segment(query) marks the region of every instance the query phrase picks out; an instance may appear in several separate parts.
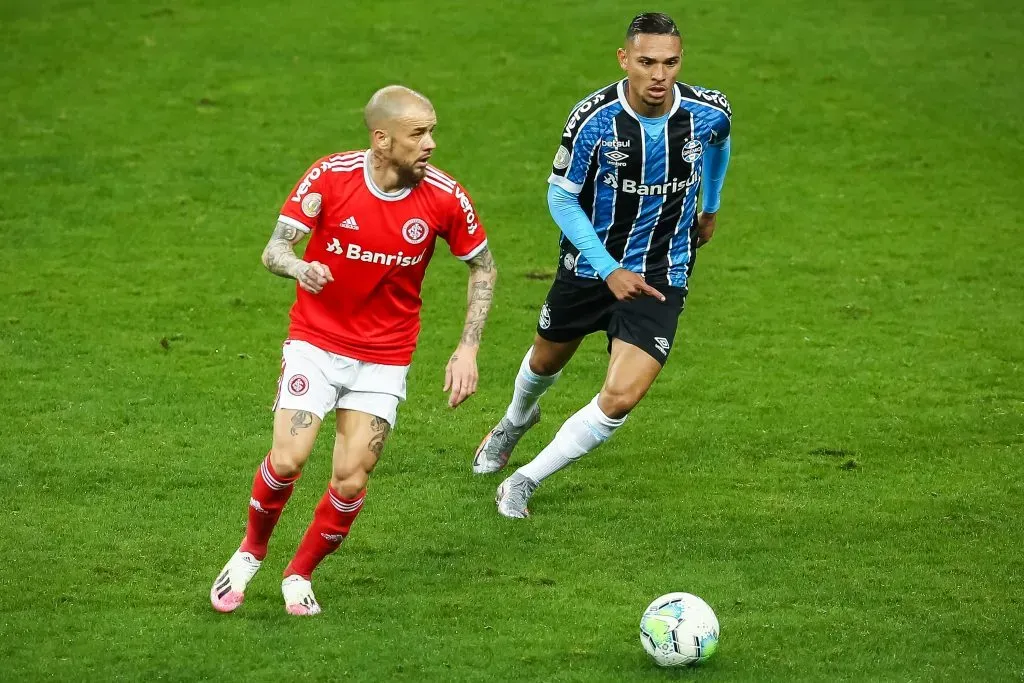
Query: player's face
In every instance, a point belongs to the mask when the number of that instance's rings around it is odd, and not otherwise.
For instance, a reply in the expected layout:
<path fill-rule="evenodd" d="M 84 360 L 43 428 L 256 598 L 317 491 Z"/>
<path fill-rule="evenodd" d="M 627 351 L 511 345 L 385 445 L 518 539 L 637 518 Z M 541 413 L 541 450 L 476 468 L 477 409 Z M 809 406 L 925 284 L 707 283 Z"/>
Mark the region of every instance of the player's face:
<path fill-rule="evenodd" d="M 413 109 L 394 119 L 390 128 L 390 139 L 389 160 L 401 177 L 419 182 L 426 174 L 427 163 L 436 147 L 433 134 L 436 123 L 436 116 L 432 108 L 421 107 Z"/>
<path fill-rule="evenodd" d="M 649 34 L 640 34 L 627 42 L 624 48 L 618 49 L 618 57 L 620 65 L 627 75 L 631 103 L 642 103 L 646 109 L 661 109 L 666 103 L 671 102 L 671 92 L 681 66 L 682 50 L 681 39 L 677 36 Z"/>

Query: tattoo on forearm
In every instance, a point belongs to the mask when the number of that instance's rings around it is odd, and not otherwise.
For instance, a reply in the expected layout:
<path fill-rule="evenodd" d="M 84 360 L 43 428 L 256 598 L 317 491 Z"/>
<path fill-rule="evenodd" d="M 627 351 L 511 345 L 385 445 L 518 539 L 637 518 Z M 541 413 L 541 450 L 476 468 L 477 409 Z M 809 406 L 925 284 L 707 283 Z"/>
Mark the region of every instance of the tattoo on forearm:
<path fill-rule="evenodd" d="M 487 248 L 481 253 L 469 261 L 471 272 L 469 285 L 467 314 L 461 342 L 470 345 L 479 345 L 492 302 L 494 287 L 497 276 L 496 268 L 492 255 Z"/>
<path fill-rule="evenodd" d="M 489 249 L 485 247 L 482 252 L 467 261 L 470 268 L 474 271 L 489 273 L 495 271 L 495 263 L 492 255 Z"/>
<path fill-rule="evenodd" d="M 298 436 L 298 430 L 309 428 L 313 423 L 313 416 L 310 412 L 299 410 L 293 416 L 291 422 L 290 434 L 293 436 Z"/>
<path fill-rule="evenodd" d="M 467 316 L 461 342 L 477 346 L 481 340 L 484 326 L 486 322 L 493 297 L 493 283 L 484 281 L 471 282 Z"/>
<path fill-rule="evenodd" d="M 295 227 L 282 222 L 278 222 L 272 235 L 262 254 L 262 261 L 269 271 L 279 276 L 296 278 L 304 262 L 294 253 L 294 245 L 300 241 L 304 235 Z"/>
<path fill-rule="evenodd" d="M 371 422 L 371 429 L 374 433 L 369 442 L 369 449 L 378 459 L 383 451 L 384 443 L 390 431 L 390 424 L 385 420 L 375 416 Z"/>

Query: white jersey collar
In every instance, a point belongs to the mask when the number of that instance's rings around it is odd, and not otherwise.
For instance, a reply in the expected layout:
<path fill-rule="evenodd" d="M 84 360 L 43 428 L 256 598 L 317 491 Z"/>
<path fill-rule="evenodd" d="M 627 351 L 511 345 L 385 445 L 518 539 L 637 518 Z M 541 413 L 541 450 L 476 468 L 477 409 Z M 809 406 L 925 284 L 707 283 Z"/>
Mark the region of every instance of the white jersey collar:
<path fill-rule="evenodd" d="M 375 197 L 385 201 L 398 201 L 403 199 L 411 193 L 412 188 L 407 188 L 394 192 L 386 192 L 380 189 L 375 183 L 372 178 L 371 172 L 372 164 L 372 150 L 367 150 L 365 154 L 364 169 L 364 181 L 367 188 Z"/>
<path fill-rule="evenodd" d="M 618 83 L 617 92 L 620 103 L 626 112 L 635 119 L 639 121 L 639 117 L 629 104 L 626 91 L 628 79 L 623 79 Z M 673 103 L 668 113 L 669 118 L 676 113 L 680 106 L 681 102 L 681 97 L 677 83 L 673 83 L 671 88 L 673 96 Z"/>

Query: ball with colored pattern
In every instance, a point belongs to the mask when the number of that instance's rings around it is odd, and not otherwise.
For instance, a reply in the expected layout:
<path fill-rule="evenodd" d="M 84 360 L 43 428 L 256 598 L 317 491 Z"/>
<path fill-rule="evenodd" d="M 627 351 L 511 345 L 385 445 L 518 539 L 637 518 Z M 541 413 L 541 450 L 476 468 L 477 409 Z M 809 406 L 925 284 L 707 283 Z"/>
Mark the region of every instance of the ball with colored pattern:
<path fill-rule="evenodd" d="M 718 619 L 709 605 L 699 597 L 688 593 L 677 592 L 664 595 L 653 601 L 643 613 L 640 624 L 640 640 L 645 650 L 659 666 L 668 667 L 692 665 L 704 662 L 714 654 L 718 646 L 720 630 Z"/>

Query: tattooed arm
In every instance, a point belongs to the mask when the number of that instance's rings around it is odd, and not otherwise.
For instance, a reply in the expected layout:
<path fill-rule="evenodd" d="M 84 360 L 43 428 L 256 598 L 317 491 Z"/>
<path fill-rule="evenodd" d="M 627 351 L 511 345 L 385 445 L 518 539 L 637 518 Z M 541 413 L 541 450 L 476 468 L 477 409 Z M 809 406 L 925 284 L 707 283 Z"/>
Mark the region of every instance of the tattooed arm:
<path fill-rule="evenodd" d="M 449 402 L 450 407 L 456 407 L 476 391 L 478 379 L 476 356 L 492 301 L 494 288 L 497 277 L 497 269 L 492 255 L 486 246 L 483 251 L 468 261 L 470 272 L 468 288 L 468 307 L 465 324 L 459 345 L 449 361 L 446 370 L 444 391 L 451 391 Z"/>
<path fill-rule="evenodd" d="M 482 337 L 483 328 L 487 319 L 493 296 L 493 292 L 497 276 L 496 264 L 489 250 L 486 246 L 482 252 L 467 262 L 470 268 L 470 275 L 468 287 L 468 307 L 466 319 L 460 345 L 478 347 Z"/>
<path fill-rule="evenodd" d="M 292 225 L 279 221 L 262 254 L 262 262 L 271 273 L 284 277 L 295 279 L 303 289 L 315 294 L 321 291 L 326 284 L 334 280 L 332 273 L 327 266 L 318 262 L 307 262 L 299 258 L 294 251 L 294 247 L 305 235 Z"/>

